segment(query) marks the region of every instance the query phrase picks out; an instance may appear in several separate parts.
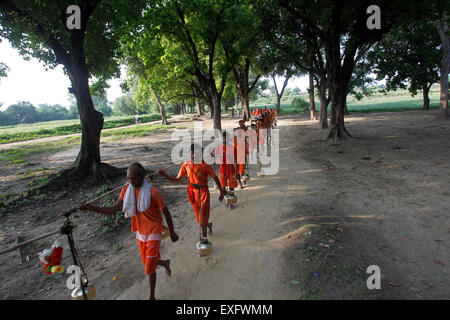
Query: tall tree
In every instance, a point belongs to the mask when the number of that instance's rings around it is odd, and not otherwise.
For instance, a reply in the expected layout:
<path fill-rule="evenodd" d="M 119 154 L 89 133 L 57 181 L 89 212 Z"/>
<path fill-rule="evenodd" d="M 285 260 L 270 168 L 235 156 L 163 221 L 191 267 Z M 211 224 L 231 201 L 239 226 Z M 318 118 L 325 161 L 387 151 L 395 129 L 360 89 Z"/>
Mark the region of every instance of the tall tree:
<path fill-rule="evenodd" d="M 146 1 L 139 0 L 130 2 L 123 0 L 104 1 L 98 0 L 43 0 L 39 1 L 29 0 L 0 0 L 0 37 L 7 38 L 13 47 L 17 48 L 24 57 L 33 56 L 51 68 L 62 65 L 71 82 L 70 92 L 74 94 L 76 98 L 82 127 L 82 134 L 80 151 L 74 165 L 61 176 L 62 182 L 68 177 L 80 179 L 91 174 L 97 181 L 117 171 L 111 166 L 100 162 L 100 133 L 103 126 L 103 115 L 94 108 L 90 90 L 89 79 L 95 78 L 100 87 L 104 87 L 108 78 L 119 75 L 118 59 L 119 53 L 119 39 L 136 17 L 140 17 L 142 8 Z M 75 4 L 80 9 L 67 13 L 68 7 Z M 68 20 L 76 28 L 69 28 Z"/>
<path fill-rule="evenodd" d="M 449 78 L 450 58 L 450 38 L 448 24 L 449 26 L 449 17 L 447 13 L 449 11 L 444 10 L 441 18 L 435 21 L 435 23 L 441 39 L 442 55 L 441 65 L 440 70 L 440 107 L 438 113 L 436 117 L 438 119 L 448 120 L 450 117 L 448 102 L 449 98 L 449 83 L 448 76 Z"/>
<path fill-rule="evenodd" d="M 183 67 L 196 79 L 197 88 L 208 103 L 214 120 L 214 128 L 221 129 L 221 100 L 225 87 L 227 76 L 232 67 L 231 59 L 236 57 L 229 55 L 226 51 L 237 38 L 237 30 L 233 29 L 234 24 L 240 17 L 238 8 L 240 1 L 224 1 L 178 0 L 180 1 L 154 1 L 150 4 L 146 14 L 148 21 L 141 35 L 150 34 L 163 34 L 168 41 L 179 44 L 182 48 Z"/>
<path fill-rule="evenodd" d="M 378 80 L 386 79 L 386 90 L 396 90 L 397 88 L 408 89 L 414 96 L 418 90 L 422 90 L 423 96 L 423 109 L 428 110 L 430 101 L 429 96 L 429 91 L 432 85 L 439 81 L 439 63 L 441 59 L 440 44 L 440 40 L 433 21 L 417 20 L 411 21 L 406 21 L 386 34 L 380 42 L 378 42 L 368 54 L 369 62 L 374 68 Z"/>
<path fill-rule="evenodd" d="M 333 139 L 341 139 L 347 135 L 351 136 L 344 124 L 345 107 L 349 84 L 356 64 L 375 42 L 379 41 L 382 35 L 388 32 L 404 18 L 410 16 L 417 16 L 429 9 L 427 1 L 408 1 L 404 0 L 390 1 L 347 1 L 343 2 L 330 0 L 308 1 L 299 1 L 293 2 L 285 0 L 278 0 L 280 4 L 302 24 L 302 32 L 306 35 L 311 34 L 317 36 L 322 41 L 327 63 L 327 75 L 329 82 L 329 89 L 331 100 L 331 125 L 328 138 Z M 368 19 L 377 19 L 377 9 L 371 16 L 366 12 L 371 5 L 377 5 L 382 15 L 382 28 L 368 28 Z"/>

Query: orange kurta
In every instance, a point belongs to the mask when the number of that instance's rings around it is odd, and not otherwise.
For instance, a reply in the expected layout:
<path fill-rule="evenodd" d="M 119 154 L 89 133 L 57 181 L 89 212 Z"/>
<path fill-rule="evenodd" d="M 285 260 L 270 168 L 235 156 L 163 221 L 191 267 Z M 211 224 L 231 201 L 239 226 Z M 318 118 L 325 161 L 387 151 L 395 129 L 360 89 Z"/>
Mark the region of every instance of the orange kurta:
<path fill-rule="evenodd" d="M 201 164 L 196 164 L 191 161 L 183 163 L 178 174 L 177 178 L 182 178 L 187 175 L 189 184 L 187 187 L 188 197 L 193 207 L 197 222 L 203 227 L 208 224 L 210 215 L 210 195 L 208 185 L 208 176 L 215 179 L 216 175 L 212 167 L 203 161 Z M 193 184 L 201 184 L 201 196 L 199 199 L 198 189 L 193 186 Z M 201 217 L 200 214 L 200 203 L 201 205 Z"/>
<path fill-rule="evenodd" d="M 160 193 L 157 189 L 152 186 L 151 185 L 150 190 L 151 199 L 149 208 L 143 212 L 139 212 L 136 207 L 136 215 L 132 217 L 131 228 L 131 232 L 136 232 L 136 236 L 142 260 L 145 267 L 145 273 L 149 275 L 155 272 L 157 267 L 160 256 L 160 252 L 159 250 L 162 237 L 163 227 L 163 221 L 161 213 L 166 206 L 165 202 Z M 119 199 L 123 201 L 128 185 L 122 188 Z M 138 199 L 140 189 L 135 189 L 135 198 Z"/>

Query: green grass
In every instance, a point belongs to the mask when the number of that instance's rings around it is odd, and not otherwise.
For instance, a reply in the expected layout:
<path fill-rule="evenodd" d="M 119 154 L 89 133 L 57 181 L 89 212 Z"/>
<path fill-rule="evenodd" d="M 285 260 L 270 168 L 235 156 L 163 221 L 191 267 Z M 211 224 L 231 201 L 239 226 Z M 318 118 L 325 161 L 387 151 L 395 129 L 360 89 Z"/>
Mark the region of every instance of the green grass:
<path fill-rule="evenodd" d="M 23 125 L 0 127 L 0 144 L 29 140 L 46 137 L 66 135 L 70 134 L 81 133 L 82 129 L 81 124 L 79 120 L 66 120 L 62 121 L 54 121 L 42 123 L 36 123 L 27 125 Z M 117 117 L 113 117 L 105 118 L 103 129 L 115 128 L 125 126 L 131 125 L 135 123 L 135 116 L 123 116 Z M 141 115 L 141 123 L 160 120 L 161 116 L 159 114 Z"/>
<path fill-rule="evenodd" d="M 153 125 L 147 124 L 149 125 L 141 125 L 129 128 L 117 129 L 118 130 L 105 131 L 101 133 L 101 137 L 111 137 L 115 139 L 118 139 L 126 137 L 136 137 L 147 136 L 152 134 L 156 132 L 160 132 L 165 130 L 169 128 L 175 128 L 171 125 L 151 124 Z"/>
<path fill-rule="evenodd" d="M 358 101 L 352 96 L 348 96 L 347 105 L 349 112 L 390 112 L 412 110 L 420 110 L 423 106 L 422 96 L 420 94 L 413 97 L 405 90 L 400 90 L 396 92 L 391 92 L 387 95 L 379 93 L 369 97 L 364 97 L 362 100 Z M 282 98 L 280 106 L 281 110 L 280 114 L 299 114 L 292 106 L 292 100 L 296 97 L 300 97 L 308 102 L 310 97 L 306 94 L 296 96 L 287 96 Z M 251 103 L 250 108 L 267 106 L 275 108 L 276 102 L 276 97 L 270 98 L 261 98 Z M 439 92 L 433 91 L 429 94 L 430 100 L 430 109 L 439 109 Z M 316 96 L 316 108 L 319 112 L 320 104 Z M 327 111 L 331 111 L 331 106 L 329 106 Z M 303 112 L 301 113 L 309 112 L 309 110 Z"/>
<path fill-rule="evenodd" d="M 33 145 L 28 145 L 25 147 L 19 147 L 1 150 L 0 151 L 0 162 L 12 164 L 21 164 L 25 167 L 29 162 L 29 157 L 38 154 L 58 150 L 65 148 L 71 147 L 80 142 L 80 137 L 73 137 L 65 139 L 61 141 L 41 143 Z"/>

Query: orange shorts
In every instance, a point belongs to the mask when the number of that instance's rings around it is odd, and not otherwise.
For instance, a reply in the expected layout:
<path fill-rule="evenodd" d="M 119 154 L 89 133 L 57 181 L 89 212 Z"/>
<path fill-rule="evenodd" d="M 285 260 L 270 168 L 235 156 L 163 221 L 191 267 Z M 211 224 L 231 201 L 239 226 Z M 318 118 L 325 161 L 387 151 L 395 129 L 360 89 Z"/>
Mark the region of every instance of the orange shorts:
<path fill-rule="evenodd" d="M 189 184 L 187 188 L 189 200 L 193 207 L 196 218 L 196 220 L 202 227 L 206 226 L 209 222 L 210 212 L 210 194 L 208 188 L 201 188 L 201 206 L 202 215 L 200 220 L 200 202 L 198 193 L 198 189 L 190 185 Z"/>
<path fill-rule="evenodd" d="M 220 173 L 219 176 L 219 180 L 221 184 L 221 185 L 223 189 L 226 185 L 227 186 L 230 188 L 235 188 L 238 186 L 234 170 L 232 172 L 228 172 L 227 174 Z"/>
<path fill-rule="evenodd" d="M 160 244 L 161 240 L 152 240 L 144 242 L 137 240 L 142 260 L 145 267 L 145 274 L 149 275 L 155 272 L 158 265 L 158 261 L 160 257 L 160 251 L 159 253 Z"/>

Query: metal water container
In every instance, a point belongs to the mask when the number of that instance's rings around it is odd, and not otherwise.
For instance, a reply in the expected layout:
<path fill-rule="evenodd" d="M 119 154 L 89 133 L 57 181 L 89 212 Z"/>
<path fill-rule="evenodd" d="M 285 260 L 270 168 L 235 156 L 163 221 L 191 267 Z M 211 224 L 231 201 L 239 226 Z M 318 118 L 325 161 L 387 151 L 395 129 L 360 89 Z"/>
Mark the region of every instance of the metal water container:
<path fill-rule="evenodd" d="M 237 198 L 234 194 L 232 195 L 226 195 L 224 198 L 227 205 L 235 205 L 237 202 Z"/>
<path fill-rule="evenodd" d="M 89 283 L 85 289 L 85 290 L 88 301 L 89 300 L 93 299 L 96 295 L 96 290 L 94 285 Z M 76 288 L 72 291 L 71 296 L 71 298 L 74 300 L 84 300 L 84 298 L 83 293 L 81 288 Z"/>
<path fill-rule="evenodd" d="M 200 256 L 205 256 L 211 253 L 212 251 L 212 245 L 208 240 L 204 239 L 201 239 L 196 245 L 197 250 Z"/>

